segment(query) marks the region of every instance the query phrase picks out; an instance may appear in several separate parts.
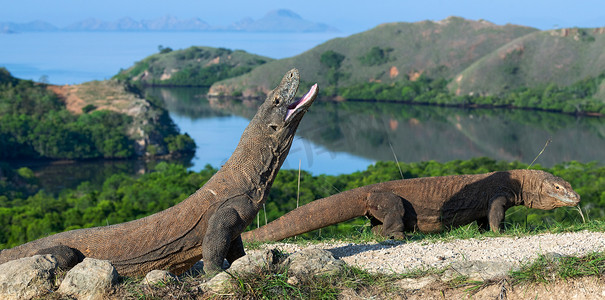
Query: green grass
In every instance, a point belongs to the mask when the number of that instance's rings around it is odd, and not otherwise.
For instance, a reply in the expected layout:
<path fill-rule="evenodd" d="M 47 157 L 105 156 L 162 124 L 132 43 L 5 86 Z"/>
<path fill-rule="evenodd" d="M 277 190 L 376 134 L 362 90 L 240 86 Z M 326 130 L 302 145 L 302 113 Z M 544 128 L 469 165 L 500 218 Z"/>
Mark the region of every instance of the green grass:
<path fill-rule="evenodd" d="M 535 261 L 522 266 L 518 271 L 512 271 L 510 276 L 516 283 L 547 283 L 554 280 L 561 279 L 565 280 L 575 278 L 587 276 L 602 276 L 605 272 L 605 252 L 595 252 L 582 257 L 551 257 L 542 255 Z"/>

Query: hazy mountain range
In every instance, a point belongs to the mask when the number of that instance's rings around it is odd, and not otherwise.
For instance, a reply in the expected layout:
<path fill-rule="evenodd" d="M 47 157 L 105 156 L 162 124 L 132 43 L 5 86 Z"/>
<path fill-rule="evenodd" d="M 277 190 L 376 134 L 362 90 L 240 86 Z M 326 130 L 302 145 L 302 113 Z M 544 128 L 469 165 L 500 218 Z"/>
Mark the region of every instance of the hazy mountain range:
<path fill-rule="evenodd" d="M 0 22 L 0 33 L 39 32 L 68 31 L 232 31 L 255 32 L 333 32 L 339 30 L 334 27 L 321 23 L 312 22 L 304 19 L 293 11 L 283 9 L 268 12 L 265 16 L 257 20 L 250 18 L 246 18 L 227 26 L 214 26 L 199 18 L 183 19 L 168 15 L 154 19 L 138 21 L 128 17 L 123 18 L 116 21 L 108 21 L 92 18 L 86 19 L 61 28 L 47 22 L 41 21 L 36 21 L 25 23 Z"/>

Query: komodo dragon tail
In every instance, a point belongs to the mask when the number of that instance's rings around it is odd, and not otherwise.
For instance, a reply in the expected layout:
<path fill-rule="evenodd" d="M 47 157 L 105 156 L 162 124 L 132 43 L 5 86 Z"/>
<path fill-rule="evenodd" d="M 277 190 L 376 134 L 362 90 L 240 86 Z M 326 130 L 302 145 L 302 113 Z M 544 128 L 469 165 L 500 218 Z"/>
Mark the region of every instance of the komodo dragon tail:
<path fill-rule="evenodd" d="M 365 196 L 356 189 L 354 189 L 317 200 L 297 208 L 264 226 L 251 231 L 245 232 L 241 235 L 243 241 L 277 241 L 332 225 L 365 215 L 367 210 L 366 207 Z"/>

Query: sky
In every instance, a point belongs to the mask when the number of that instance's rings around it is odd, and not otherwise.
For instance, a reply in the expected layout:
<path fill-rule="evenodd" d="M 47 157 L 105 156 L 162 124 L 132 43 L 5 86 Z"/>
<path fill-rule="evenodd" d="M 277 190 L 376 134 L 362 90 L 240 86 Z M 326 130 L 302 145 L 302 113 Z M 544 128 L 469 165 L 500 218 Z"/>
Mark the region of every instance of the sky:
<path fill-rule="evenodd" d="M 345 33 L 355 33 L 365 31 L 383 23 L 392 22 L 412 22 L 426 20 L 440 20 L 452 15 L 474 20 L 482 19 L 501 25 L 509 23 L 534 27 L 544 30 L 567 27 L 605 27 L 605 0 L 585 0 L 571 1 L 551 0 L 547 1 L 515 0 L 449 0 L 445 1 L 429 0 L 382 0 L 378 1 L 336 0 L 306 0 L 302 1 L 280 0 L 225 0 L 217 1 L 195 0 L 0 0 L 0 22 L 12 22 L 21 23 L 40 20 L 62 27 L 89 18 L 96 18 L 106 21 L 114 21 L 124 17 L 130 17 L 136 20 L 154 19 L 168 14 L 182 19 L 199 18 L 214 26 L 227 25 L 247 17 L 258 20 L 271 10 L 282 9 L 292 10 L 306 20 L 328 24 Z"/>

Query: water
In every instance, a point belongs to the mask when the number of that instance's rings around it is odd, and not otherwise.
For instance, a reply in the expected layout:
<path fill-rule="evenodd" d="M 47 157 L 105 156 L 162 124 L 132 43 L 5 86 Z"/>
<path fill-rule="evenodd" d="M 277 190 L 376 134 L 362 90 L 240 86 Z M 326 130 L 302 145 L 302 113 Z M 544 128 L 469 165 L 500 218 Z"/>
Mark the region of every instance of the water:
<path fill-rule="evenodd" d="M 343 35 L 339 33 L 236 33 L 202 32 L 65 32 L 39 33 L 33 32 L 16 34 L 0 34 L 0 67 L 6 67 L 14 76 L 24 79 L 39 80 L 44 76 L 46 81 L 53 84 L 75 84 L 93 80 L 104 80 L 131 66 L 137 61 L 158 52 L 158 46 L 169 47 L 175 50 L 187 48 L 191 46 L 205 46 L 244 50 L 250 53 L 262 55 L 277 59 L 294 56 L 312 48 L 328 40 Z"/>
<path fill-rule="evenodd" d="M 244 102 L 236 100 L 209 101 L 205 96 L 207 90 L 202 88 L 149 88 L 144 91 L 151 96 L 163 100 L 173 119 L 182 132 L 188 133 L 195 141 L 197 145 L 196 155 L 192 161 L 192 170 L 200 170 L 207 164 L 218 167 L 225 163 L 237 145 L 239 138 L 260 104 L 258 101 L 248 101 Z M 364 169 L 375 161 L 358 155 L 349 154 L 347 150 L 331 150 L 298 134 L 294 140 L 287 158 L 282 167 L 286 169 L 298 169 L 300 164 L 301 169 L 317 174 L 344 174 Z M 315 122 L 306 120 L 313 110 L 313 108 L 303 119 L 300 125 Z"/>

